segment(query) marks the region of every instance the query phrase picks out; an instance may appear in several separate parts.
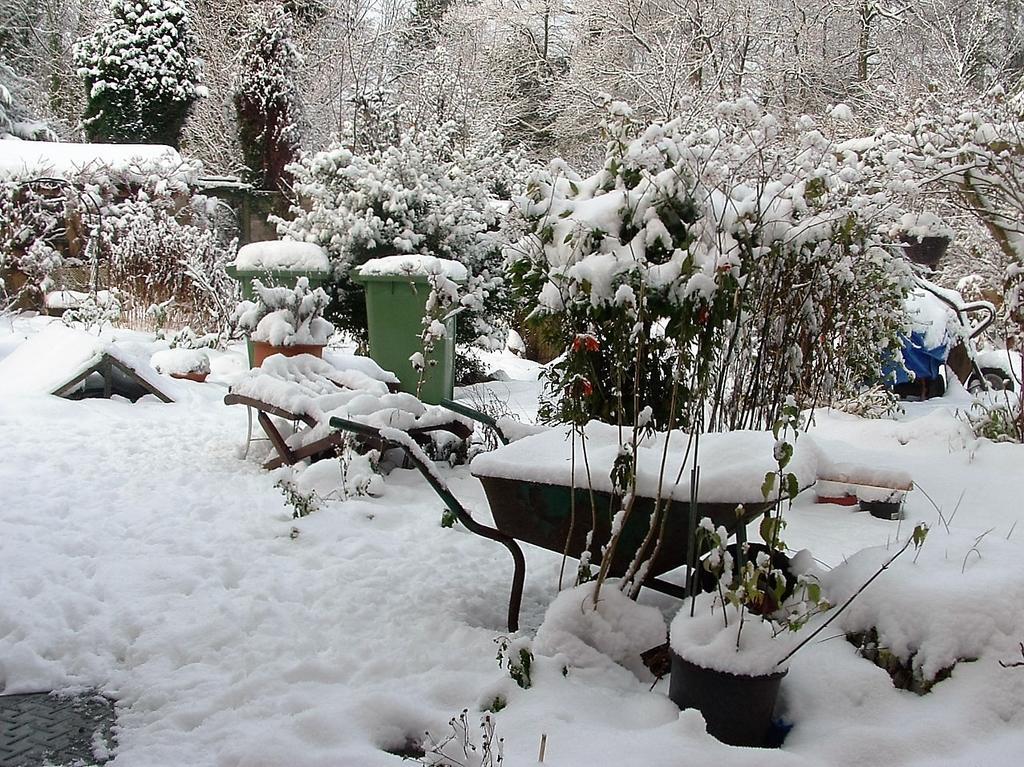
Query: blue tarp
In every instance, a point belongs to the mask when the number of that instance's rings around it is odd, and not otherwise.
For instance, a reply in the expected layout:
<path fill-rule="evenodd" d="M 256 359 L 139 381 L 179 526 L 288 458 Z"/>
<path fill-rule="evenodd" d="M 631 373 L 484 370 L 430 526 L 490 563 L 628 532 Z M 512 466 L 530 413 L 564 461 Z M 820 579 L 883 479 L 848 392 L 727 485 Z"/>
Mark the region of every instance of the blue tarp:
<path fill-rule="evenodd" d="M 918 379 L 934 379 L 939 377 L 939 372 L 949 353 L 949 345 L 945 344 L 930 349 L 925 347 L 923 334 L 915 331 L 908 337 L 902 337 L 902 352 L 906 369 L 891 363 L 886 365 L 883 371 L 885 380 L 893 381 L 889 375 L 894 375 L 894 384 L 908 383 L 911 379 L 906 371 L 912 371 Z"/>

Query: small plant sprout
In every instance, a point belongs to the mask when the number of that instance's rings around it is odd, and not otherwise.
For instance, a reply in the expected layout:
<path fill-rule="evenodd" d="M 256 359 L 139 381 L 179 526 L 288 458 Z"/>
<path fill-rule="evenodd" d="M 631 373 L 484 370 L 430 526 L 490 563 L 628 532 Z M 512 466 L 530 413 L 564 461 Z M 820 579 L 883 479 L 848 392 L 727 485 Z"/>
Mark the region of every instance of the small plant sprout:
<path fill-rule="evenodd" d="M 304 493 L 291 480 L 281 479 L 274 486 L 282 491 L 286 504 L 293 509 L 292 519 L 300 519 L 320 510 L 321 498 L 314 492 Z"/>
<path fill-rule="evenodd" d="M 523 689 L 528 689 L 532 686 L 531 670 L 534 657 L 530 645 L 530 641 L 528 637 L 512 638 L 501 636 L 494 640 L 499 647 L 496 659 L 500 667 L 507 669 L 512 679 Z"/>
<path fill-rule="evenodd" d="M 496 736 L 496 726 L 494 718 L 488 712 L 480 719 L 480 740 L 478 745 L 475 739 L 469 722 L 468 709 L 464 709 L 457 717 L 452 717 L 449 721 L 450 732 L 440 741 L 434 741 L 429 732 L 424 733 L 427 741 L 424 745 L 423 756 L 417 758 L 417 762 L 424 767 L 498 767 L 504 763 L 503 747 L 504 739 Z"/>

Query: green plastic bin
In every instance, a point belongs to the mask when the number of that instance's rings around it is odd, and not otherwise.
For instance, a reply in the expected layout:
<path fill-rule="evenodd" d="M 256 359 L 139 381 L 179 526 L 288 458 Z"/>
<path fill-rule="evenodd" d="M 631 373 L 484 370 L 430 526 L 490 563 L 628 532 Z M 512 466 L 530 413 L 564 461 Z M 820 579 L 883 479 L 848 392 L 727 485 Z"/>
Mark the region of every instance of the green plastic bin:
<path fill-rule="evenodd" d="M 426 312 L 426 302 L 431 288 L 425 275 L 361 275 L 356 268 L 352 273 L 352 279 L 364 286 L 367 312 L 370 356 L 384 369 L 394 372 L 399 379 L 401 390 L 416 395 L 420 374 L 413 367 L 409 359 L 414 353 L 422 351 L 422 320 Z M 436 341 L 433 352 L 426 357 L 427 366 L 423 385 L 418 395 L 424 403 L 435 404 L 452 397 L 454 384 L 454 345 L 456 318 L 452 315 L 445 323 L 447 337 Z"/>
<path fill-rule="evenodd" d="M 250 270 L 239 268 L 232 264 L 226 267 L 227 274 L 240 283 L 243 300 L 254 300 L 253 281 L 258 279 L 265 287 L 286 287 L 293 288 L 299 278 L 304 277 L 308 278 L 310 288 L 315 289 L 326 283 L 330 276 L 330 270 L 287 270 L 283 269 L 267 270 Z M 253 349 L 251 339 L 246 339 L 249 365 L 253 367 Z"/>

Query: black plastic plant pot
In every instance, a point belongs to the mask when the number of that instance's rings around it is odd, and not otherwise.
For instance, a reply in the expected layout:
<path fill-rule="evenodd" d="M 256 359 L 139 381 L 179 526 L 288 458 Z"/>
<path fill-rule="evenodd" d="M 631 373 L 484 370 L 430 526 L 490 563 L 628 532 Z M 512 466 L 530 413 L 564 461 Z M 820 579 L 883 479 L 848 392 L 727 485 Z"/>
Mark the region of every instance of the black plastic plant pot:
<path fill-rule="evenodd" d="M 880 519 L 894 521 L 902 518 L 902 501 L 860 501 L 860 508 L 869 512 L 872 516 Z"/>
<path fill-rule="evenodd" d="M 727 745 L 760 747 L 767 746 L 772 730 L 772 716 L 782 679 L 788 671 L 782 671 L 762 676 L 745 676 L 704 668 L 682 658 L 672 651 L 669 698 L 682 709 L 692 708 L 700 711 L 706 721 L 708 733 Z"/>
<path fill-rule="evenodd" d="M 904 246 L 904 252 L 909 259 L 915 263 L 934 269 L 945 253 L 950 243 L 949 238 L 938 236 L 927 236 L 920 238 L 907 235 L 903 238 Z"/>

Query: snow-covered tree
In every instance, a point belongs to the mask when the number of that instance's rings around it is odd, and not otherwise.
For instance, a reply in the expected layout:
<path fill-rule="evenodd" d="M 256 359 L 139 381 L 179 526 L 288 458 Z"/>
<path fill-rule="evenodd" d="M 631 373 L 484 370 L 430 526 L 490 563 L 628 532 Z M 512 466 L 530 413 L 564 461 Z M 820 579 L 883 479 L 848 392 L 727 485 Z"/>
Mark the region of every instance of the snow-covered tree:
<path fill-rule="evenodd" d="M 33 118 L 24 101 L 24 92 L 29 84 L 13 70 L 5 60 L 4 55 L 0 50 L 0 139 L 10 136 L 27 140 L 56 140 L 56 136 L 44 122 Z"/>
<path fill-rule="evenodd" d="M 235 68 L 232 87 L 242 153 L 251 181 L 261 189 L 283 189 L 289 177 L 285 167 L 295 160 L 299 144 L 298 122 L 300 109 L 294 79 L 302 58 L 291 41 L 292 22 L 281 6 L 271 5 L 256 9 L 250 20 L 250 30 L 242 42 Z"/>
<path fill-rule="evenodd" d="M 201 62 L 194 57 L 194 44 L 185 7 L 174 0 L 110 0 L 111 19 L 91 36 L 80 41 L 75 47 L 75 57 L 86 86 L 87 99 L 84 123 L 89 140 L 119 143 L 160 143 L 178 147 L 183 126 L 194 102 L 207 93 L 201 82 Z"/>

